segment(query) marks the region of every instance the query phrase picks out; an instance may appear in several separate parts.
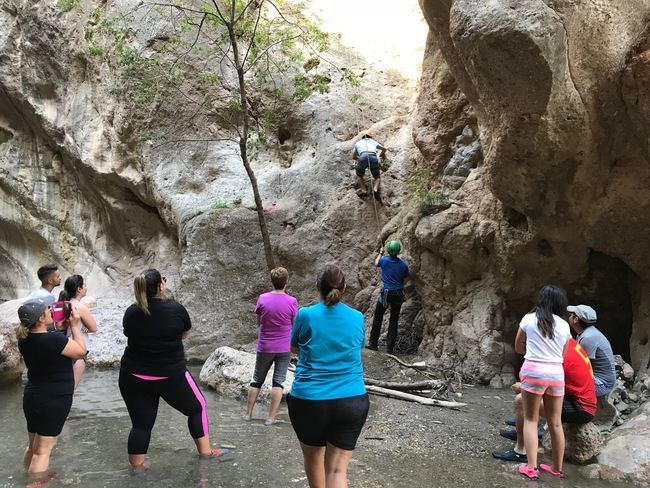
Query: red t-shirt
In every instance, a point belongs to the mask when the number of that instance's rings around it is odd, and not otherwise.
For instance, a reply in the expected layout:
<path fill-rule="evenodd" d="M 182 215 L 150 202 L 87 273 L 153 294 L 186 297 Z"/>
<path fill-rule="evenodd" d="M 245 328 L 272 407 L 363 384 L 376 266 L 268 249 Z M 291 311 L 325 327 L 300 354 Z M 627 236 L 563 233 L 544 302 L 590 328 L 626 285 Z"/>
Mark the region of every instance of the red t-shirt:
<path fill-rule="evenodd" d="M 590 360 L 586 352 L 575 339 L 571 338 L 563 362 L 563 366 L 565 377 L 565 395 L 571 395 L 585 412 L 593 416 L 596 412 L 596 400 L 594 376 Z"/>

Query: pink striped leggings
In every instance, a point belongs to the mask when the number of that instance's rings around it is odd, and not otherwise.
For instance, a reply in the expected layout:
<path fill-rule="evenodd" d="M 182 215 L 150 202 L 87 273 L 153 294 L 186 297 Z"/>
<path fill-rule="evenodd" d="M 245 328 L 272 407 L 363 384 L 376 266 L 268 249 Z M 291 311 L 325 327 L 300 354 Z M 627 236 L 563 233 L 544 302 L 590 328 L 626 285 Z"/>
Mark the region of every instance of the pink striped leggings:
<path fill-rule="evenodd" d="M 119 388 L 128 410 L 132 425 L 128 440 L 128 454 L 146 454 L 148 450 L 151 434 L 156 418 L 160 398 L 162 397 L 165 402 L 188 417 L 188 425 L 191 436 L 195 439 L 208 435 L 209 431 L 206 405 L 206 401 L 193 377 L 187 370 L 183 373 L 168 377 L 133 374 L 121 369 L 119 376 Z"/>

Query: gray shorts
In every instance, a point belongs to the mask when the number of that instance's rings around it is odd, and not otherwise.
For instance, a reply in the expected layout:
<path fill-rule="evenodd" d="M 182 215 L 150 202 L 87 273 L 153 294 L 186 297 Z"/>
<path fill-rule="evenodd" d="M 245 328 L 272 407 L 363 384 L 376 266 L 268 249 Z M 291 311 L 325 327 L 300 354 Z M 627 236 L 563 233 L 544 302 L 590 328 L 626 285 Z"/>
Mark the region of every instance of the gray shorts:
<path fill-rule="evenodd" d="M 272 386 L 282 388 L 286 378 L 287 372 L 291 357 L 291 353 L 271 353 L 257 352 L 255 367 L 250 386 L 260 389 L 272 364 L 275 364 L 273 373 Z"/>

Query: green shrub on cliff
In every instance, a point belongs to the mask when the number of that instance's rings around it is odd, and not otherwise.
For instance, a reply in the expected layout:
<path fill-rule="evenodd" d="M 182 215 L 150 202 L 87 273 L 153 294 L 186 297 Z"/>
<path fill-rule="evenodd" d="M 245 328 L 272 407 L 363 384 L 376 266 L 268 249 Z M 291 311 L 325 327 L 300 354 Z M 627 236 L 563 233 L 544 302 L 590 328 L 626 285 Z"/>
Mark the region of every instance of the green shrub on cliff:
<path fill-rule="evenodd" d="M 61 10 L 65 12 L 68 12 L 79 6 L 81 2 L 81 0 L 58 0 L 58 5 Z"/>
<path fill-rule="evenodd" d="M 430 188 L 433 178 L 433 176 L 429 170 L 421 170 L 411 177 L 407 181 L 410 190 L 417 201 L 420 209 L 423 215 L 429 215 L 450 207 L 450 200 L 448 194 L 440 190 Z"/>

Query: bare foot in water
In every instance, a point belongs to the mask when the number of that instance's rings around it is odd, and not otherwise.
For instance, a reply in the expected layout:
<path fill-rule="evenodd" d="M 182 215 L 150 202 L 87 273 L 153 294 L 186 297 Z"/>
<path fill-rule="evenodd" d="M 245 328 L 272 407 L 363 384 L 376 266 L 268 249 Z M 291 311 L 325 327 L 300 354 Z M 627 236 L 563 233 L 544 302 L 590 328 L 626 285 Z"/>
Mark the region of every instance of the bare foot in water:
<path fill-rule="evenodd" d="M 29 478 L 32 480 L 27 484 L 25 488 L 42 488 L 47 486 L 58 474 L 51 472 L 53 473 L 46 473 L 34 476 L 30 474 Z"/>
<path fill-rule="evenodd" d="M 200 454 L 201 459 L 202 458 L 220 458 L 228 454 L 229 450 L 229 449 L 225 448 L 222 448 L 218 449 L 212 449 L 210 454 Z"/>
<path fill-rule="evenodd" d="M 131 470 L 134 474 L 143 472 L 147 471 L 150 467 L 151 465 L 149 460 L 145 460 L 140 464 L 135 466 L 131 465 Z"/>

